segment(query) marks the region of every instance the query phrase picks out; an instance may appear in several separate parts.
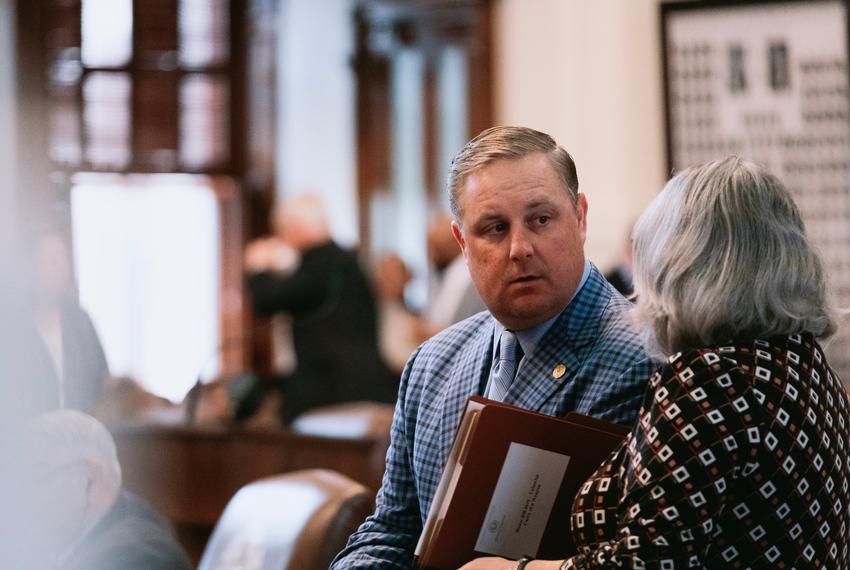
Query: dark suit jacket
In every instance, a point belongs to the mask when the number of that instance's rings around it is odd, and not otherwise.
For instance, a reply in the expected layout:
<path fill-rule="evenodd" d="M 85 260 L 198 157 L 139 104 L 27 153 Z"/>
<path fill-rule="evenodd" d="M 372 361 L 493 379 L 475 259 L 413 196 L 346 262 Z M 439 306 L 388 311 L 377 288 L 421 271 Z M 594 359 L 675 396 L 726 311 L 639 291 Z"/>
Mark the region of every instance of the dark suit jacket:
<path fill-rule="evenodd" d="M 60 570 L 187 570 L 193 568 L 165 521 L 150 508 L 149 504 L 124 490 L 112 508 L 91 531 L 61 567 Z"/>
<path fill-rule="evenodd" d="M 80 410 L 90 414 L 93 413 L 109 373 L 106 358 L 95 328 L 89 316 L 74 299 L 68 299 L 61 304 L 61 328 L 63 352 L 63 369 L 65 400 L 65 407 Z M 53 387 L 58 387 L 58 377 L 46 347 L 42 341 L 43 358 L 51 365 L 47 367 L 45 380 L 49 381 Z M 55 388 L 56 405 L 58 408 L 58 388 Z"/>
<path fill-rule="evenodd" d="M 8 395 L 15 403 L 14 414 L 22 420 L 59 407 L 59 386 L 56 368 L 45 344 L 33 320 L 32 313 L 22 308 L 12 311 L 3 311 L 4 319 L 0 333 L 0 374 L 7 383 Z M 109 372 L 103 349 L 89 316 L 72 298 L 61 303 L 60 320 L 63 354 L 63 370 L 65 397 L 65 407 L 93 413 Z"/>
<path fill-rule="evenodd" d="M 283 277 L 268 271 L 252 275 L 247 280 L 256 310 L 260 314 L 287 313 L 292 317 L 293 339 L 298 368 L 288 383 L 284 400 L 284 419 L 289 420 L 304 410 L 321 405 L 362 400 L 393 402 L 396 395 L 396 388 L 379 354 L 377 338 L 376 307 L 372 291 L 355 255 L 342 249 L 332 241 L 303 252 L 300 266 L 293 274 Z"/>
<path fill-rule="evenodd" d="M 618 266 L 605 274 L 606 280 L 620 293 L 625 296 L 632 295 L 634 288 L 631 274 L 622 266 Z"/>
<path fill-rule="evenodd" d="M 89 413 L 93 413 L 109 374 L 107 362 L 101 343 L 89 315 L 74 300 L 63 304 L 61 316 L 63 351 L 63 372 L 65 380 L 65 406 Z"/>

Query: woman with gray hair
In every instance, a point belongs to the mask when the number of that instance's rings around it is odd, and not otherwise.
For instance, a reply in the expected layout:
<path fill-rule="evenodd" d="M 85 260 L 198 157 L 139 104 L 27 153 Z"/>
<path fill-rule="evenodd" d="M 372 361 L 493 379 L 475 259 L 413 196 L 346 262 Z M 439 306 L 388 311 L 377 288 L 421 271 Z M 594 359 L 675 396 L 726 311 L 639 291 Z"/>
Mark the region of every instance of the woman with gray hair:
<path fill-rule="evenodd" d="M 850 568 L 850 480 L 848 398 L 840 379 L 828 365 L 819 341 L 833 334 L 835 326 L 827 306 L 825 278 L 820 259 L 808 241 L 801 216 L 789 193 L 774 176 L 752 163 L 734 157 L 683 171 L 670 181 L 637 222 L 634 231 L 634 274 L 637 302 L 633 313 L 644 332 L 648 347 L 667 359 L 650 380 L 639 418 L 626 440 L 583 485 L 573 503 L 571 523 L 578 554 L 564 561 L 507 561 L 491 558 L 475 560 L 464 568 L 576 569 L 593 568 Z"/>

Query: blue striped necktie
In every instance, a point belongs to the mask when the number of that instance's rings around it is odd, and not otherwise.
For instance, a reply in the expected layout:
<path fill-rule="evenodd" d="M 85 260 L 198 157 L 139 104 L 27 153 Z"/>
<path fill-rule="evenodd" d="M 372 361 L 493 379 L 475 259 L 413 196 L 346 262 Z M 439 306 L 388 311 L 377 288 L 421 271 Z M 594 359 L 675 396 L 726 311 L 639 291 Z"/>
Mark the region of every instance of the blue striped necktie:
<path fill-rule="evenodd" d="M 517 338 L 513 331 L 507 330 L 503 330 L 499 340 L 499 356 L 494 368 L 493 379 L 493 383 L 490 393 L 490 399 L 499 401 L 503 401 L 515 376 L 517 367 L 516 354 Z"/>

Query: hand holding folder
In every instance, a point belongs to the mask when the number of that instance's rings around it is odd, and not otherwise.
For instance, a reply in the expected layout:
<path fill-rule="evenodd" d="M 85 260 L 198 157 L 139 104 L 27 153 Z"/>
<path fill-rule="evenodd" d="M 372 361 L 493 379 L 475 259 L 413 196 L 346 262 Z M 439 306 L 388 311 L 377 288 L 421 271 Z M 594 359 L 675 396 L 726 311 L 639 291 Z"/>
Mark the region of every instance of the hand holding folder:
<path fill-rule="evenodd" d="M 569 527 L 569 517 L 573 499 L 582 484 L 627 435 L 631 428 L 575 413 L 556 418 L 475 396 L 469 400 L 415 552 L 419 567 L 448 570 L 456 568 L 479 556 L 494 555 L 517 559 L 525 555 L 537 558 L 562 559 L 575 553 Z"/>

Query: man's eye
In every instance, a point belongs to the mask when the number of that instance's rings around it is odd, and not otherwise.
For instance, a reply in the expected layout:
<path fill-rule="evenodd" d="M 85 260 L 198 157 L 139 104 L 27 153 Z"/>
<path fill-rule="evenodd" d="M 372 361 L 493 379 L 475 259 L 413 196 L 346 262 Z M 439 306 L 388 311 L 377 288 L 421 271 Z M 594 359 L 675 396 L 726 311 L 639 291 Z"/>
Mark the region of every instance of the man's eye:
<path fill-rule="evenodd" d="M 507 226 L 506 224 L 502 223 L 498 223 L 491 226 L 491 232 L 494 233 L 502 233 L 506 230 Z"/>
<path fill-rule="evenodd" d="M 548 216 L 543 215 L 545 216 L 539 216 L 537 219 L 537 223 L 540 225 L 545 225 L 549 222 L 551 218 Z"/>

